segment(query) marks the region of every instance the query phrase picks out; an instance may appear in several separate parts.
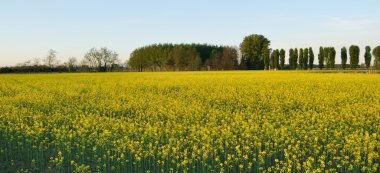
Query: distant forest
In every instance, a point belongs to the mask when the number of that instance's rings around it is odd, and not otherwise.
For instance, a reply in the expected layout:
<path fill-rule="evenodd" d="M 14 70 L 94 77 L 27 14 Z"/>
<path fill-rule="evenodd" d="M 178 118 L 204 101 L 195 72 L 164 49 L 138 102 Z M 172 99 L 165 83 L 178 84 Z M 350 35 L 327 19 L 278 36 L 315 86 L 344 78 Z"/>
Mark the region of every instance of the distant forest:
<path fill-rule="evenodd" d="M 128 64 L 129 66 L 140 71 L 148 70 L 151 71 L 174 71 L 203 70 L 235 70 L 239 69 L 238 56 L 238 51 L 234 48 L 226 46 L 218 46 L 203 44 L 180 44 L 176 45 L 170 44 L 157 44 L 136 49 L 132 52 Z"/>
<path fill-rule="evenodd" d="M 364 64 L 359 65 L 359 60 L 360 50 L 359 46 L 351 45 L 348 49 L 345 47 L 341 48 L 341 64 L 336 64 L 335 62 L 337 55 L 334 47 L 320 47 L 316 56 L 312 48 L 291 48 L 287 54 L 285 49 L 271 49 L 269 39 L 262 35 L 253 34 L 245 37 L 239 47 L 211 45 L 205 44 L 155 44 L 142 47 L 136 49 L 130 54 L 130 58 L 125 62 L 121 62 L 117 52 L 108 49 L 104 47 L 99 49 L 93 48 L 88 51 L 80 61 L 74 57 L 70 57 L 65 63 L 59 63 L 56 57 L 57 52 L 54 50 L 49 50 L 47 56 L 41 59 L 37 58 L 9 67 L 0 67 L 0 73 L 27 73 L 50 72 L 102 72 L 125 71 L 186 71 L 209 70 L 302 70 L 323 69 L 380 69 L 380 46 L 375 47 L 372 51 L 370 46 L 365 47 Z M 284 62 L 287 55 L 288 57 L 288 62 Z"/>

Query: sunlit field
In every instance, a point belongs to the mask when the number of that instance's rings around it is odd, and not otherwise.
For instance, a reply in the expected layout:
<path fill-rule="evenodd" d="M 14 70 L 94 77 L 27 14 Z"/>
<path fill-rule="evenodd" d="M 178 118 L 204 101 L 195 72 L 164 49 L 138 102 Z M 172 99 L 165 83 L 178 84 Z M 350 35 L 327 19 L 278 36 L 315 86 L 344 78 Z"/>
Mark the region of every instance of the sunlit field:
<path fill-rule="evenodd" d="M 0 75 L 0 168 L 1 172 L 192 172 L 379 172 L 380 152 L 380 74 L 320 73 L 285 71 L 233 71 L 231 72 L 175 72 L 47 74 Z"/>

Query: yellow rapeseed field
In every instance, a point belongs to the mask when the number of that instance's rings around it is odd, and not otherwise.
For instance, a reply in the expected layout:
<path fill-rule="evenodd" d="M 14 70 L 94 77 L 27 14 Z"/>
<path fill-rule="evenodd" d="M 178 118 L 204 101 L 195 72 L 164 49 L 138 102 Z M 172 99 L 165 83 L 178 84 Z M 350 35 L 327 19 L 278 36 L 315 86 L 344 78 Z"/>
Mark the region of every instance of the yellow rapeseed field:
<path fill-rule="evenodd" d="M 0 168 L 1 172 L 194 172 L 380 172 L 380 75 L 372 74 L 315 73 L 305 72 L 232 71 L 226 72 L 91 73 L 77 74 L 42 74 L 0 75 Z"/>

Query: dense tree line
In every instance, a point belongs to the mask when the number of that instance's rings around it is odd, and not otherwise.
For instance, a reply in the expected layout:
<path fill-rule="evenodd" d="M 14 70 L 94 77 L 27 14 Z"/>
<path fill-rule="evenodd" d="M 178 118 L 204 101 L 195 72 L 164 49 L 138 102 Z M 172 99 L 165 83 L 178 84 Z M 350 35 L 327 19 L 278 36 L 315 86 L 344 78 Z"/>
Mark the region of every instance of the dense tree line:
<path fill-rule="evenodd" d="M 135 49 L 131 54 L 128 64 L 131 68 L 140 71 L 148 70 L 157 71 L 166 70 L 164 71 L 173 70 L 185 71 L 192 70 L 235 70 L 239 68 L 238 59 L 238 52 L 235 48 L 226 46 L 218 46 L 203 44 L 155 44 Z"/>
<path fill-rule="evenodd" d="M 17 73 L 40 72 L 85 72 L 130 71 L 179 71 L 202 70 L 235 70 L 239 69 L 244 70 L 284 70 L 288 69 L 293 70 L 312 70 L 314 66 L 320 69 L 330 69 L 341 68 L 344 70 L 348 68 L 356 70 L 359 66 L 360 47 L 352 44 L 348 49 L 345 47 L 341 48 L 341 65 L 335 64 L 336 54 L 335 47 L 320 47 L 318 55 L 318 64 L 314 64 L 314 53 L 312 48 L 291 48 L 288 53 L 288 65 L 285 64 L 286 52 L 284 49 L 270 49 L 270 40 L 262 35 L 253 34 L 245 37 L 240 45 L 240 50 L 234 47 L 203 44 L 155 44 L 142 47 L 136 49 L 130 54 L 130 58 L 125 64 L 121 62 L 116 52 L 104 47 L 99 49 L 93 48 L 86 53 L 80 62 L 74 57 L 70 57 L 65 63 L 59 63 L 56 57 L 57 52 L 54 50 L 49 50 L 47 56 L 41 59 L 38 58 L 24 62 L 12 67 L 4 67 L 0 68 L 0 73 Z M 364 55 L 365 63 L 359 67 L 371 69 L 372 55 L 374 58 L 373 68 L 380 69 L 380 46 L 378 46 L 371 51 L 371 47 L 366 46 Z"/>
<path fill-rule="evenodd" d="M 302 70 L 313 69 L 314 65 L 314 54 L 312 49 L 311 47 L 309 48 L 301 48 L 300 47 L 299 52 L 297 48 L 293 49 L 292 47 L 289 51 L 289 69 L 293 70 L 297 69 L 297 68 Z"/>
<path fill-rule="evenodd" d="M 295 49 L 291 48 L 289 51 L 289 63 L 290 69 L 294 70 L 297 69 L 298 63 L 297 65 L 298 57 L 298 50 L 296 47 Z"/>
<path fill-rule="evenodd" d="M 69 72 L 69 70 L 64 66 L 57 66 L 52 68 L 48 66 L 44 65 L 35 66 L 35 65 L 30 66 L 26 66 L 22 65 L 24 66 L 20 66 L 4 67 L 0 68 L 0 73 L 40 73 L 57 72 Z"/>

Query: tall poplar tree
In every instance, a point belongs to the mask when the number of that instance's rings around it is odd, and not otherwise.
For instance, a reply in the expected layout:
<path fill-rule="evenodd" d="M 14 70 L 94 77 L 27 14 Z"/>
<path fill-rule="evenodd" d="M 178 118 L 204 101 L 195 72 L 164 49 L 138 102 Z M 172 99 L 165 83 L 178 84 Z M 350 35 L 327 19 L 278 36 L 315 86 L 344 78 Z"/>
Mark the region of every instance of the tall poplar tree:
<path fill-rule="evenodd" d="M 319 48 L 318 61 L 319 62 L 318 65 L 319 63 L 319 68 L 322 70 L 324 67 L 324 51 L 323 47 L 321 47 Z"/>
<path fill-rule="evenodd" d="M 312 70 L 313 68 L 314 58 L 314 54 L 312 48 L 313 47 L 309 47 L 309 69 Z"/>
<path fill-rule="evenodd" d="M 275 50 L 272 50 L 271 54 L 270 54 L 269 69 L 272 69 L 270 70 L 275 69 Z"/>
<path fill-rule="evenodd" d="M 371 49 L 370 46 L 366 46 L 365 49 L 365 56 L 364 54 L 365 60 L 365 64 L 367 69 L 371 68 L 370 67 L 372 57 L 371 53 Z"/>
<path fill-rule="evenodd" d="M 279 58 L 280 54 L 279 56 L 279 51 L 277 48 L 276 51 L 275 49 L 273 53 L 274 59 L 274 64 L 273 62 L 274 69 L 277 69 L 278 70 L 280 66 L 279 65 Z"/>
<path fill-rule="evenodd" d="M 349 49 L 350 61 L 351 70 L 352 69 L 356 69 L 358 67 L 359 61 L 360 48 L 359 47 L 355 45 L 351 45 Z"/>
<path fill-rule="evenodd" d="M 298 56 L 299 58 L 298 54 L 298 50 L 296 47 L 294 51 L 294 56 L 293 61 L 294 69 L 298 69 L 297 68 L 298 63 L 297 65 L 298 60 Z"/>
<path fill-rule="evenodd" d="M 343 47 L 341 50 L 341 64 L 344 71 L 346 69 L 347 59 L 347 51 L 346 47 Z"/>
<path fill-rule="evenodd" d="M 303 65 L 303 69 L 306 70 L 307 70 L 308 66 L 308 61 L 309 53 L 308 48 L 305 48 L 304 50 L 303 57 L 303 61 L 302 59 Z"/>
<path fill-rule="evenodd" d="M 265 46 L 263 49 L 264 66 L 264 69 L 267 70 L 269 69 L 270 63 L 270 51 L 268 47 L 269 46 Z"/>
<path fill-rule="evenodd" d="M 283 70 L 285 66 L 285 58 L 286 54 L 285 56 L 286 53 L 284 49 L 281 49 L 280 52 L 280 69 Z"/>
<path fill-rule="evenodd" d="M 336 52 L 334 47 L 331 47 L 330 50 L 329 54 L 330 64 L 330 68 L 333 69 L 335 68 L 335 64 Z"/>
<path fill-rule="evenodd" d="M 380 46 L 378 46 L 374 48 L 372 52 L 373 55 L 375 59 L 374 62 L 374 68 L 375 68 L 380 70 Z"/>
<path fill-rule="evenodd" d="M 300 48 L 299 53 L 298 63 L 299 65 L 299 69 L 303 69 L 303 64 L 304 66 L 303 60 L 304 56 L 303 55 L 304 52 L 302 48 Z"/>
<path fill-rule="evenodd" d="M 294 69 L 294 65 L 293 60 L 294 62 L 293 58 L 294 60 L 294 49 L 291 48 L 289 51 L 289 63 L 290 69 L 294 70 L 292 69 Z"/>

